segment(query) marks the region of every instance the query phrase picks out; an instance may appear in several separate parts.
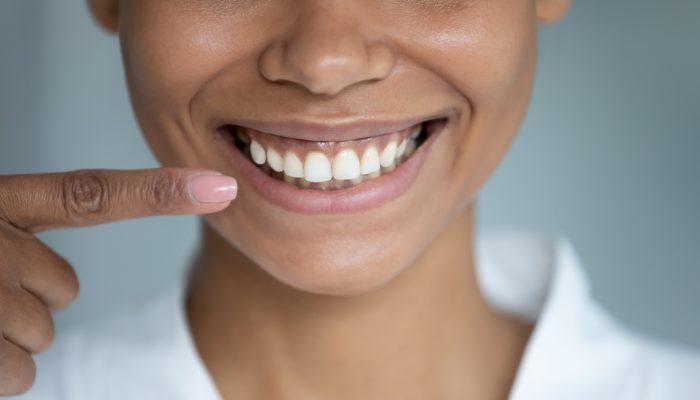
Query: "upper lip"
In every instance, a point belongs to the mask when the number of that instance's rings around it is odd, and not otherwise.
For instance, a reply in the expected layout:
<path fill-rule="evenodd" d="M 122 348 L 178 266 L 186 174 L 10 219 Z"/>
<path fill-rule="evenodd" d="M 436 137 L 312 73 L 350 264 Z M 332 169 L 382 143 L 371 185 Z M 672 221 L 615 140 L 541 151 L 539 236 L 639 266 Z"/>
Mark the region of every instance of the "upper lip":
<path fill-rule="evenodd" d="M 417 117 L 398 119 L 350 119 L 330 121 L 309 121 L 299 120 L 271 121 L 239 119 L 226 121 L 223 125 L 232 125 L 249 128 L 258 131 L 288 138 L 313 141 L 341 141 L 356 140 L 378 136 L 400 131 L 421 123 L 432 120 L 450 117 L 451 111 L 444 111 Z"/>

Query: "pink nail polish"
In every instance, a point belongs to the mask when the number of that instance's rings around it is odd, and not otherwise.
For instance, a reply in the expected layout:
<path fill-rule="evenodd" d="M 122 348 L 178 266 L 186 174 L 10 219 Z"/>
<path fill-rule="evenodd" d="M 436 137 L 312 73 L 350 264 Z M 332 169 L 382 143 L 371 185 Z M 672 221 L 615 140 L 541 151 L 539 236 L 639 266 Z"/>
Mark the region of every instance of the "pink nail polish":
<path fill-rule="evenodd" d="M 222 175 L 196 175 L 191 178 L 189 187 L 190 191 L 195 200 L 201 203 L 223 203 L 235 199 L 237 192 L 237 183 L 234 178 Z"/>

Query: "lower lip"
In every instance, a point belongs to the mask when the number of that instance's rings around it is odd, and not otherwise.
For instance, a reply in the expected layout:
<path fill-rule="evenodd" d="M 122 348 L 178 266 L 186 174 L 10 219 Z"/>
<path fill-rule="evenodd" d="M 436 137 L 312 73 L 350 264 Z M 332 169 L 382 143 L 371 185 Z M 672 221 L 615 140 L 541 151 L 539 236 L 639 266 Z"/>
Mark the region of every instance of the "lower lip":
<path fill-rule="evenodd" d="M 364 212 L 381 206 L 402 195 L 413 183 L 426 159 L 430 148 L 436 140 L 447 128 L 447 123 L 437 131 L 432 133 L 420 147 L 406 160 L 394 170 L 375 179 L 360 184 L 351 188 L 327 191 L 306 189 L 302 189 L 290 184 L 271 177 L 256 166 L 230 142 L 229 149 L 234 163 L 249 181 L 256 192 L 271 203 L 288 211 L 306 214 L 347 214 Z"/>

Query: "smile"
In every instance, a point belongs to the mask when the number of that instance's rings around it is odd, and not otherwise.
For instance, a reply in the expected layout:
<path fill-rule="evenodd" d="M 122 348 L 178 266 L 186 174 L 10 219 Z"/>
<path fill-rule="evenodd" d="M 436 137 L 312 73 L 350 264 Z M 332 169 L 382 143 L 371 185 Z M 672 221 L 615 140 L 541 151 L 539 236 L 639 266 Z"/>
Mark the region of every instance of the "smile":
<path fill-rule="evenodd" d="M 402 194 L 415 179 L 426 157 L 428 147 L 448 123 L 447 116 L 410 123 L 400 123 L 354 131 L 350 128 L 334 130 L 330 129 L 317 130 L 307 127 L 288 129 L 257 124 L 225 124 L 218 129 L 219 134 L 228 144 L 234 160 L 256 191 L 269 201 L 290 211 L 306 213 L 340 213 L 361 212 L 380 205 Z M 344 140 L 309 140 L 313 137 L 337 137 Z"/>
<path fill-rule="evenodd" d="M 263 171 L 271 177 L 288 183 L 303 189 L 322 190 L 336 190 L 350 188 L 392 172 L 411 156 L 420 145 L 425 142 L 429 134 L 429 122 L 424 122 L 399 131 L 359 140 L 324 142 L 291 139 L 242 127 L 231 127 L 230 133 L 236 147 Z"/>

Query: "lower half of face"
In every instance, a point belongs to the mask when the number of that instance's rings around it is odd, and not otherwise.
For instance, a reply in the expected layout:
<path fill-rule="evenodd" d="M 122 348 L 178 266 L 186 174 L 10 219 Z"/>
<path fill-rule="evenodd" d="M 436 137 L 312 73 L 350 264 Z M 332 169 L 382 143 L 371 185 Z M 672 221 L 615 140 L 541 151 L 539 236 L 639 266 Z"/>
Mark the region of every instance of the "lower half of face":
<path fill-rule="evenodd" d="M 507 151 L 527 108 L 535 64 L 535 21 L 532 1 L 491 0 L 487 1 L 384 2 L 364 1 L 321 3 L 315 1 L 269 0 L 256 5 L 235 1 L 226 6 L 199 5 L 183 0 L 122 1 L 120 33 L 131 98 L 140 124 L 153 151 L 164 165 L 211 168 L 238 178 L 239 197 L 226 211 L 207 217 L 207 222 L 231 245 L 277 279 L 298 289 L 317 293 L 347 295 L 363 293 L 385 284 L 416 260 L 452 218 L 468 205 Z"/>

